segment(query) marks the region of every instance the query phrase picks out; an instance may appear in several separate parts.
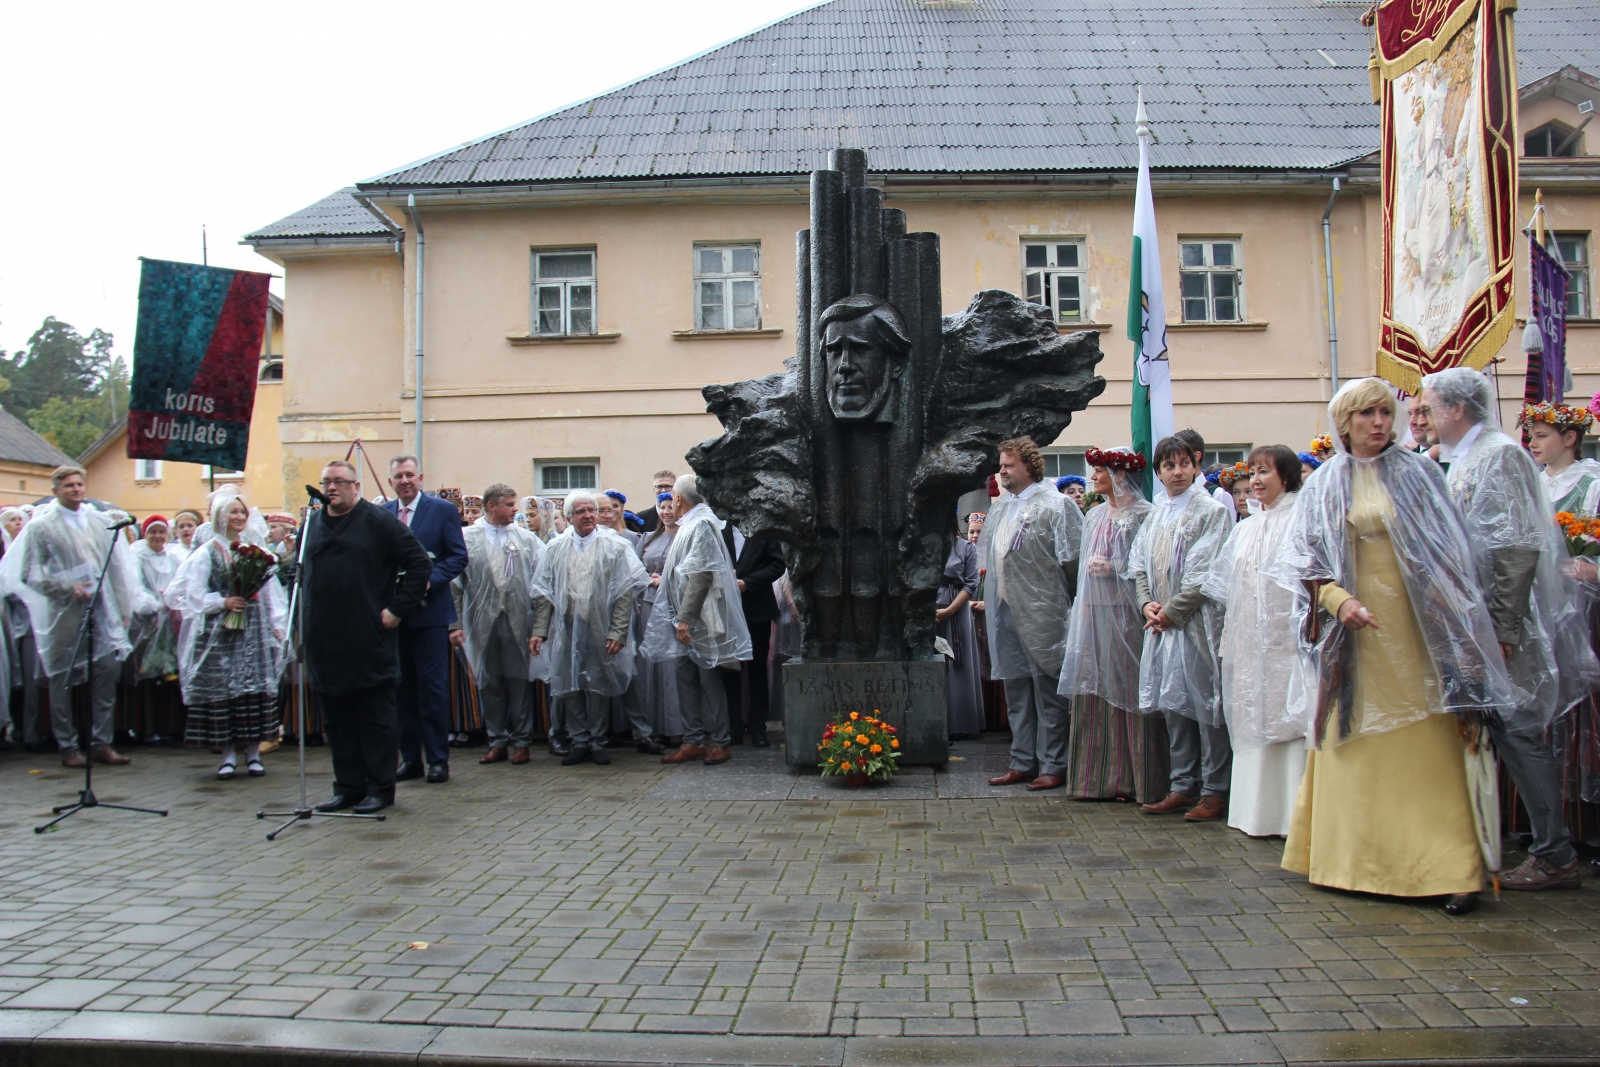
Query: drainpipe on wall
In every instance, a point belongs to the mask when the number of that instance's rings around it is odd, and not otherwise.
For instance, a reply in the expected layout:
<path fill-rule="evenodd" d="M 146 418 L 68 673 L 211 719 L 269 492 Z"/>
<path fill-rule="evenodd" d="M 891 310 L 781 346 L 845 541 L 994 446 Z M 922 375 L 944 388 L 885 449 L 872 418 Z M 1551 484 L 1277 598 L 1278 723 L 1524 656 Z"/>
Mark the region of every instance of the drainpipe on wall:
<path fill-rule="evenodd" d="M 1327 310 L 1331 378 L 1333 393 L 1340 389 L 1334 279 L 1332 269 L 1330 216 L 1341 187 L 1339 177 L 1332 178 L 1332 190 L 1322 217 L 1322 227 L 1324 248 Z M 419 245 L 419 280 L 420 276 L 420 249 Z"/>
<path fill-rule="evenodd" d="M 422 470 L 424 401 L 423 378 L 424 272 L 424 232 L 417 209 L 414 194 L 408 194 L 407 209 L 417 236 L 416 245 L 415 316 L 415 367 L 414 376 L 415 398 L 415 430 L 413 451 L 418 458 L 418 469 Z"/>

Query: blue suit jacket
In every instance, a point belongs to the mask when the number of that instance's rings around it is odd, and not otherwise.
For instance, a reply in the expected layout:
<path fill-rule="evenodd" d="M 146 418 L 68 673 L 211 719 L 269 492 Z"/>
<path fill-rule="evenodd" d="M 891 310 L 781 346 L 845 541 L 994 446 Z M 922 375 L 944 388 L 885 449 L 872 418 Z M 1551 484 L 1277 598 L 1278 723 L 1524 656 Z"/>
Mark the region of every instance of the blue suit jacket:
<path fill-rule="evenodd" d="M 432 561 L 430 583 L 423 607 L 403 620 L 404 627 L 443 627 L 457 620 L 450 588 L 450 582 L 466 568 L 468 556 L 462 532 L 460 513 L 454 505 L 422 493 L 417 499 L 410 527 L 411 532 L 427 551 Z M 398 519 L 399 502 L 392 498 L 382 506 Z"/>

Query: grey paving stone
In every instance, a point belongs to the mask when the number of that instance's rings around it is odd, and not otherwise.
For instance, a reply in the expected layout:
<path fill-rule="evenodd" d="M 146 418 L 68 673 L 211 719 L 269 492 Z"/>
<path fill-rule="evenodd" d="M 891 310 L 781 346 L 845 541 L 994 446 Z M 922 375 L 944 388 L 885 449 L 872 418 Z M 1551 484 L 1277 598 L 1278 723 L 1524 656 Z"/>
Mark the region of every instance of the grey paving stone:
<path fill-rule="evenodd" d="M 373 1021 L 382 1019 L 405 999 L 405 994 L 374 990 L 356 990 L 334 989 L 326 992 L 300 1012 L 298 1017 L 308 1019 L 364 1021 Z"/>
<path fill-rule="evenodd" d="M 734 1033 L 749 1034 L 823 1035 L 829 1032 L 834 1006 L 829 1002 L 755 1002 L 745 1004 L 734 1026 Z"/>
<path fill-rule="evenodd" d="M 9 999 L 4 1005 L 6 1009 L 79 1009 L 120 986 L 120 982 L 111 980 L 79 978 L 54 978 L 37 985 Z"/>

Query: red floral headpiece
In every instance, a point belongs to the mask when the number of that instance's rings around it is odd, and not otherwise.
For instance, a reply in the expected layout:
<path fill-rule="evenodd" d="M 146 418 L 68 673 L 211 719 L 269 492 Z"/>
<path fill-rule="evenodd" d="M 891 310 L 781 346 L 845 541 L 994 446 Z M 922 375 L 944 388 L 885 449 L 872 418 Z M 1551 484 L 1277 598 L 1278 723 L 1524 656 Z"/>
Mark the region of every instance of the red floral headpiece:
<path fill-rule="evenodd" d="M 1118 449 L 1104 451 L 1099 449 L 1091 448 L 1085 452 L 1085 460 L 1088 466 L 1123 470 L 1135 473 L 1143 472 L 1148 465 L 1144 456 L 1136 452 Z"/>
<path fill-rule="evenodd" d="M 1528 426 L 1537 423 L 1549 425 L 1563 432 L 1570 430 L 1586 431 L 1593 422 L 1595 417 L 1591 410 L 1569 406 L 1561 403 L 1546 403 L 1524 405 L 1519 418 L 1519 425 Z"/>

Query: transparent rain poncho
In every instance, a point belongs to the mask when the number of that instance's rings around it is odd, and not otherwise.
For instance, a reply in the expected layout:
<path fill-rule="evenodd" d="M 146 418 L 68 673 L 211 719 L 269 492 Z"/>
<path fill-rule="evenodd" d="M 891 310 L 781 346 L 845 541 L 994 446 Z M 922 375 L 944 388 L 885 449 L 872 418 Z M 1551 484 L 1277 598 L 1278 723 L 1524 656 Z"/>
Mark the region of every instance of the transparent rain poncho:
<path fill-rule="evenodd" d="M 1126 712 L 1139 708 L 1139 664 L 1145 636 L 1135 583 L 1128 573 L 1128 556 L 1138 532 L 1152 510 L 1140 493 L 1136 475 L 1112 469 L 1115 508 L 1110 501 L 1095 506 L 1084 517 L 1077 598 L 1073 605 L 1058 691 L 1063 696 L 1093 695 Z"/>
<path fill-rule="evenodd" d="M 164 596 L 182 562 L 169 547 L 158 553 L 152 550 L 144 539 L 131 545 L 130 551 L 147 598 L 144 608 L 134 616 L 130 629 L 130 641 L 134 648 L 136 675 L 140 680 L 163 677 L 177 673 L 178 624 L 173 614 L 165 605 Z"/>
<path fill-rule="evenodd" d="M 1511 686 L 1477 580 L 1471 551 L 1439 466 L 1427 457 L 1393 446 L 1369 459 L 1354 459 L 1338 441 L 1338 451 L 1305 482 L 1298 496 L 1280 562 L 1283 580 L 1295 585 L 1295 630 L 1314 685 L 1309 743 L 1316 747 L 1361 735 L 1398 730 L 1435 714 L 1509 710 L 1513 703 Z M 1355 566 L 1357 538 L 1393 552 L 1404 588 L 1388 592 L 1408 599 L 1426 655 L 1425 672 L 1416 685 L 1369 694 L 1359 716 L 1354 704 L 1359 667 L 1356 636 L 1318 603 L 1321 587 L 1331 583 L 1354 595 L 1359 585 Z M 1357 490 L 1376 501 L 1382 521 L 1351 515 Z"/>
<path fill-rule="evenodd" d="M 1285 493 L 1265 509 L 1236 524 L 1201 589 L 1207 597 L 1225 605 L 1225 622 L 1220 649 L 1223 704 L 1233 748 L 1243 750 L 1304 738 L 1308 730 L 1311 693 L 1296 637 L 1294 582 L 1283 579 L 1280 565 L 1298 494 Z"/>
<path fill-rule="evenodd" d="M 1145 574 L 1153 601 L 1165 605 L 1183 591 L 1200 591 L 1234 525 L 1235 513 L 1214 500 L 1198 482 L 1175 499 L 1160 492 L 1129 553 L 1129 574 Z M 1147 714 L 1174 712 L 1208 726 L 1224 726 L 1217 655 L 1223 619 L 1223 606 L 1204 596 L 1183 624 L 1160 633 L 1146 631 L 1140 662 L 1139 709 Z"/>
<path fill-rule="evenodd" d="M 481 518 L 462 532 L 468 553 L 468 565 L 453 582 L 452 593 L 464 636 L 466 656 L 478 685 L 486 685 L 486 654 L 498 618 L 504 614 L 514 642 L 526 652 L 532 627 L 532 597 L 545 546 L 536 534 L 515 523 L 505 526 L 504 548 L 497 547 L 486 519 Z M 543 655 L 531 658 L 533 671 L 528 678 L 548 680 L 551 658 Z"/>
<path fill-rule="evenodd" d="M 533 584 L 533 596 L 549 602 L 554 609 L 549 633 L 538 658 L 546 658 L 552 696 L 581 691 L 606 696 L 622 695 L 633 677 L 635 666 L 631 635 L 624 633 L 624 649 L 610 656 L 604 649 L 616 600 L 626 598 L 631 608 L 633 598 L 648 582 L 648 577 L 632 545 L 608 528 L 596 527 L 593 541 L 581 552 L 575 531 L 570 527 L 549 541 Z"/>
<path fill-rule="evenodd" d="M 233 556 L 230 539 L 216 530 L 233 498 L 216 497 L 213 503 L 211 533 L 202 544 L 197 531 L 196 545 L 168 587 L 168 601 L 175 599 L 183 617 L 178 641 L 180 688 L 186 705 L 218 707 L 244 695 L 275 694 L 285 663 L 285 635 L 287 631 L 287 605 L 282 587 L 272 571 L 256 596 L 247 602 L 244 628 L 232 631 L 225 626 L 224 600 L 231 595 Z M 266 548 L 264 533 L 246 528 L 239 542 Z"/>
<path fill-rule="evenodd" d="M 137 613 L 146 608 L 144 591 L 125 542 L 110 529 L 117 519 L 86 504 L 80 504 L 81 528 L 55 500 L 39 507 L 0 561 L 0 589 L 25 604 L 43 672 L 56 679 L 70 672 L 73 685 L 86 678 L 87 651 L 74 656 L 79 630 L 91 599 L 76 599 L 73 587 L 80 583 L 92 594 L 108 549 L 112 551 L 104 592 L 95 616 L 95 656 L 125 659 L 131 648 L 127 625 Z"/>
<path fill-rule="evenodd" d="M 1034 677 L 1059 679 L 1072 604 L 1066 565 L 1078 558 L 1084 519 L 1081 511 L 1073 500 L 1039 481 L 1018 494 L 1002 496 L 993 503 L 981 533 L 978 548 L 980 564 L 986 573 L 984 596 L 991 679 Z"/>
<path fill-rule="evenodd" d="M 662 581 L 641 649 L 644 658 L 657 662 L 686 655 L 697 665 L 709 669 L 752 659 L 752 645 L 734 572 L 722 535 L 723 522 L 703 502 L 690 509 L 680 520 L 663 572 Z M 689 624 L 689 645 L 677 641 L 676 630 L 684 604 L 704 590 L 704 597 L 698 620 Z"/>
<path fill-rule="evenodd" d="M 1600 667 L 1590 646 L 1585 605 L 1560 568 L 1568 557 L 1564 536 L 1551 519 L 1553 512 L 1541 474 L 1527 451 L 1505 434 L 1485 424 L 1464 455 L 1458 454 L 1451 463 L 1447 482 L 1472 550 L 1479 586 L 1491 608 L 1494 604 L 1497 569 L 1537 555 L 1522 626 L 1508 663 L 1516 716 L 1548 724 L 1555 714 L 1588 695 L 1600 681 Z"/>

